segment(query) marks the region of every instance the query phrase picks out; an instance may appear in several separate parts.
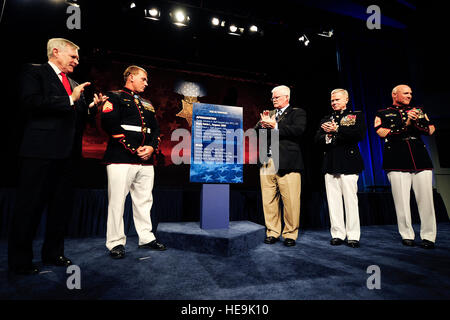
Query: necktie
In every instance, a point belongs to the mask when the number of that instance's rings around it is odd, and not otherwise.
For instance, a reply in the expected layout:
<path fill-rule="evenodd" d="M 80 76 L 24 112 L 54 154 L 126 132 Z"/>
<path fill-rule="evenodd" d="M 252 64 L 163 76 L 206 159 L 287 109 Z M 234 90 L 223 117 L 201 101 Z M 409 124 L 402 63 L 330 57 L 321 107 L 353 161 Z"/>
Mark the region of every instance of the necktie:
<path fill-rule="evenodd" d="M 73 95 L 72 94 L 72 91 L 70 85 L 70 84 L 66 75 L 64 72 L 61 72 L 62 80 L 63 85 L 65 89 L 69 96 Z"/>
<path fill-rule="evenodd" d="M 279 119 L 283 112 L 281 110 L 277 110 L 276 117 L 276 118 L 277 123 Z"/>

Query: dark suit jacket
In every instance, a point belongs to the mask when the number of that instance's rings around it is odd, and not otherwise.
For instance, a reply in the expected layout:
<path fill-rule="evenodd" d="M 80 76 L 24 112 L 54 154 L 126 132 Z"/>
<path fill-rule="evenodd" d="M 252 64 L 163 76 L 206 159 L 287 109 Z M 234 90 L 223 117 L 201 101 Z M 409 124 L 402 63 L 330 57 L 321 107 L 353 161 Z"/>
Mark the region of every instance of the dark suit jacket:
<path fill-rule="evenodd" d="M 81 154 L 81 142 L 84 125 L 88 112 L 88 107 L 82 97 L 71 107 L 69 97 L 62 83 L 50 65 L 47 63 L 40 65 L 28 65 L 24 68 L 21 86 L 20 100 L 25 112 L 23 119 L 24 121 L 24 134 L 19 154 L 25 157 L 30 157 L 50 159 L 62 159 Z M 69 81 L 72 88 L 79 85 L 69 77 Z"/>
<path fill-rule="evenodd" d="M 325 137 L 327 134 L 320 126 L 315 137 L 315 142 L 320 144 L 324 149 L 323 172 L 331 174 L 356 174 L 362 172 L 364 165 L 362 157 L 359 149 L 358 144 L 364 137 L 366 133 L 365 118 L 362 112 L 356 111 L 354 112 L 346 109 L 341 113 L 333 113 L 325 117 L 321 120 L 320 125 L 332 119 L 339 124 L 338 132 L 332 134 L 331 143 L 326 144 Z"/>
<path fill-rule="evenodd" d="M 278 169 L 280 175 L 291 172 L 301 172 L 304 168 L 303 160 L 300 145 L 300 140 L 302 135 L 306 128 L 306 112 L 302 109 L 288 106 L 280 117 L 278 121 L 279 149 L 279 160 Z M 258 122 L 255 128 L 259 134 L 261 130 L 267 130 L 268 141 L 268 145 L 270 145 L 271 139 L 271 130 L 261 128 L 260 122 Z M 262 150 L 261 145 L 259 151 L 261 160 L 265 158 L 265 154 L 268 150 Z M 273 110 L 269 114 L 271 117 L 277 110 Z M 277 151 L 272 147 L 272 153 Z M 276 162 L 276 157 L 273 158 Z"/>

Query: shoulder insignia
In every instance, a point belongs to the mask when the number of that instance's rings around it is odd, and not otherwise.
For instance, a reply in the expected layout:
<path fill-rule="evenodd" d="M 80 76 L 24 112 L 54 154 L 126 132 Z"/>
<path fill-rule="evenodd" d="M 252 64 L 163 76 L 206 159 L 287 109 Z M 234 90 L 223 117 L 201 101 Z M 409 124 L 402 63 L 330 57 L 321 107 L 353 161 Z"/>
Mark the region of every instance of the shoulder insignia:
<path fill-rule="evenodd" d="M 113 105 L 110 101 L 106 101 L 104 105 L 103 106 L 102 112 L 105 113 L 107 113 L 113 111 Z"/>
<path fill-rule="evenodd" d="M 381 119 L 377 116 L 376 115 L 374 123 L 374 127 L 377 127 L 381 125 Z"/>

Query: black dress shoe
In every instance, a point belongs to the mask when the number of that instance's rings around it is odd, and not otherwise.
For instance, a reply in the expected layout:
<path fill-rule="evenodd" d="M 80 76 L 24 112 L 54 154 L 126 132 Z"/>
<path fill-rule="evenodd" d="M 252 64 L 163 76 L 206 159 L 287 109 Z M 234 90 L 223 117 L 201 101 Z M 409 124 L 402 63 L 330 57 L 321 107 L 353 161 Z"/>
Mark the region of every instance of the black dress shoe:
<path fill-rule="evenodd" d="M 14 269 L 10 269 L 10 272 L 12 272 L 18 275 L 31 275 L 39 273 L 39 270 L 37 266 L 33 265 L 29 265 L 29 266 L 13 268 Z"/>
<path fill-rule="evenodd" d="M 403 239 L 402 242 L 403 245 L 412 247 L 416 245 L 415 244 L 414 240 L 408 239 Z"/>
<path fill-rule="evenodd" d="M 347 246 L 354 248 L 358 248 L 360 245 L 359 246 L 359 241 L 357 240 L 348 240 L 347 242 Z"/>
<path fill-rule="evenodd" d="M 125 249 L 123 245 L 118 245 L 116 246 L 110 250 L 110 256 L 114 259 L 120 259 L 124 258 L 125 254 Z"/>
<path fill-rule="evenodd" d="M 163 251 L 167 249 L 163 244 L 159 243 L 155 240 L 154 240 L 149 243 L 142 245 L 137 246 L 140 248 L 142 248 L 149 249 L 159 251 Z"/>
<path fill-rule="evenodd" d="M 296 245 L 296 241 L 294 239 L 286 238 L 284 241 L 284 245 L 288 247 L 294 246 Z"/>
<path fill-rule="evenodd" d="M 280 239 L 272 236 L 269 236 L 264 239 L 264 243 L 269 244 L 273 244 L 277 242 Z"/>
<path fill-rule="evenodd" d="M 427 240 L 423 239 L 421 244 L 420 246 L 425 249 L 431 249 L 435 248 L 435 246 L 434 242 Z"/>
<path fill-rule="evenodd" d="M 334 246 L 342 245 L 344 242 L 345 241 L 339 238 L 333 238 L 330 240 L 330 244 Z"/>
<path fill-rule="evenodd" d="M 70 265 L 72 265 L 72 261 L 66 257 L 62 255 L 51 259 L 46 259 L 48 258 L 43 259 L 43 263 L 46 265 L 62 266 L 66 267 Z"/>

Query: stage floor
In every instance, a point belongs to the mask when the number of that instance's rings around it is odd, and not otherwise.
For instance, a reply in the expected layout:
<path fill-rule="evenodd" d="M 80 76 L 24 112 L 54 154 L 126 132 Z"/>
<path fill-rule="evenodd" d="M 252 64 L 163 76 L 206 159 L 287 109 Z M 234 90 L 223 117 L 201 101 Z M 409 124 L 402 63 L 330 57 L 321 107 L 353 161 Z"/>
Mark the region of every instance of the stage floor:
<path fill-rule="evenodd" d="M 439 223 L 436 248 L 432 250 L 426 250 L 419 247 L 403 247 L 396 225 L 362 227 L 361 248 L 354 249 L 344 245 L 335 247 L 329 244 L 330 235 L 328 230 L 301 230 L 296 246 L 287 248 L 281 242 L 271 245 L 261 243 L 254 248 L 241 254 L 226 257 L 171 248 L 163 252 L 146 251 L 137 248 L 137 239 L 134 235 L 127 239 L 127 256 L 121 260 L 111 260 L 104 245 L 105 238 L 70 238 L 66 240 L 66 253 L 80 269 L 80 289 L 68 290 L 67 285 L 69 275 L 64 268 L 42 266 L 39 253 L 42 240 L 35 240 L 35 263 L 41 267 L 41 273 L 33 276 L 14 276 L 7 273 L 7 243 L 4 239 L 0 243 L 0 300 L 30 299 L 87 300 L 97 299 L 144 300 L 315 300 L 367 299 L 372 300 L 386 299 L 390 300 L 405 299 L 450 299 L 450 223 Z M 367 282 L 372 273 L 367 272 L 369 266 L 378 266 L 380 271 L 380 289 L 368 289 Z M 417 243 L 419 226 L 415 225 Z"/>

